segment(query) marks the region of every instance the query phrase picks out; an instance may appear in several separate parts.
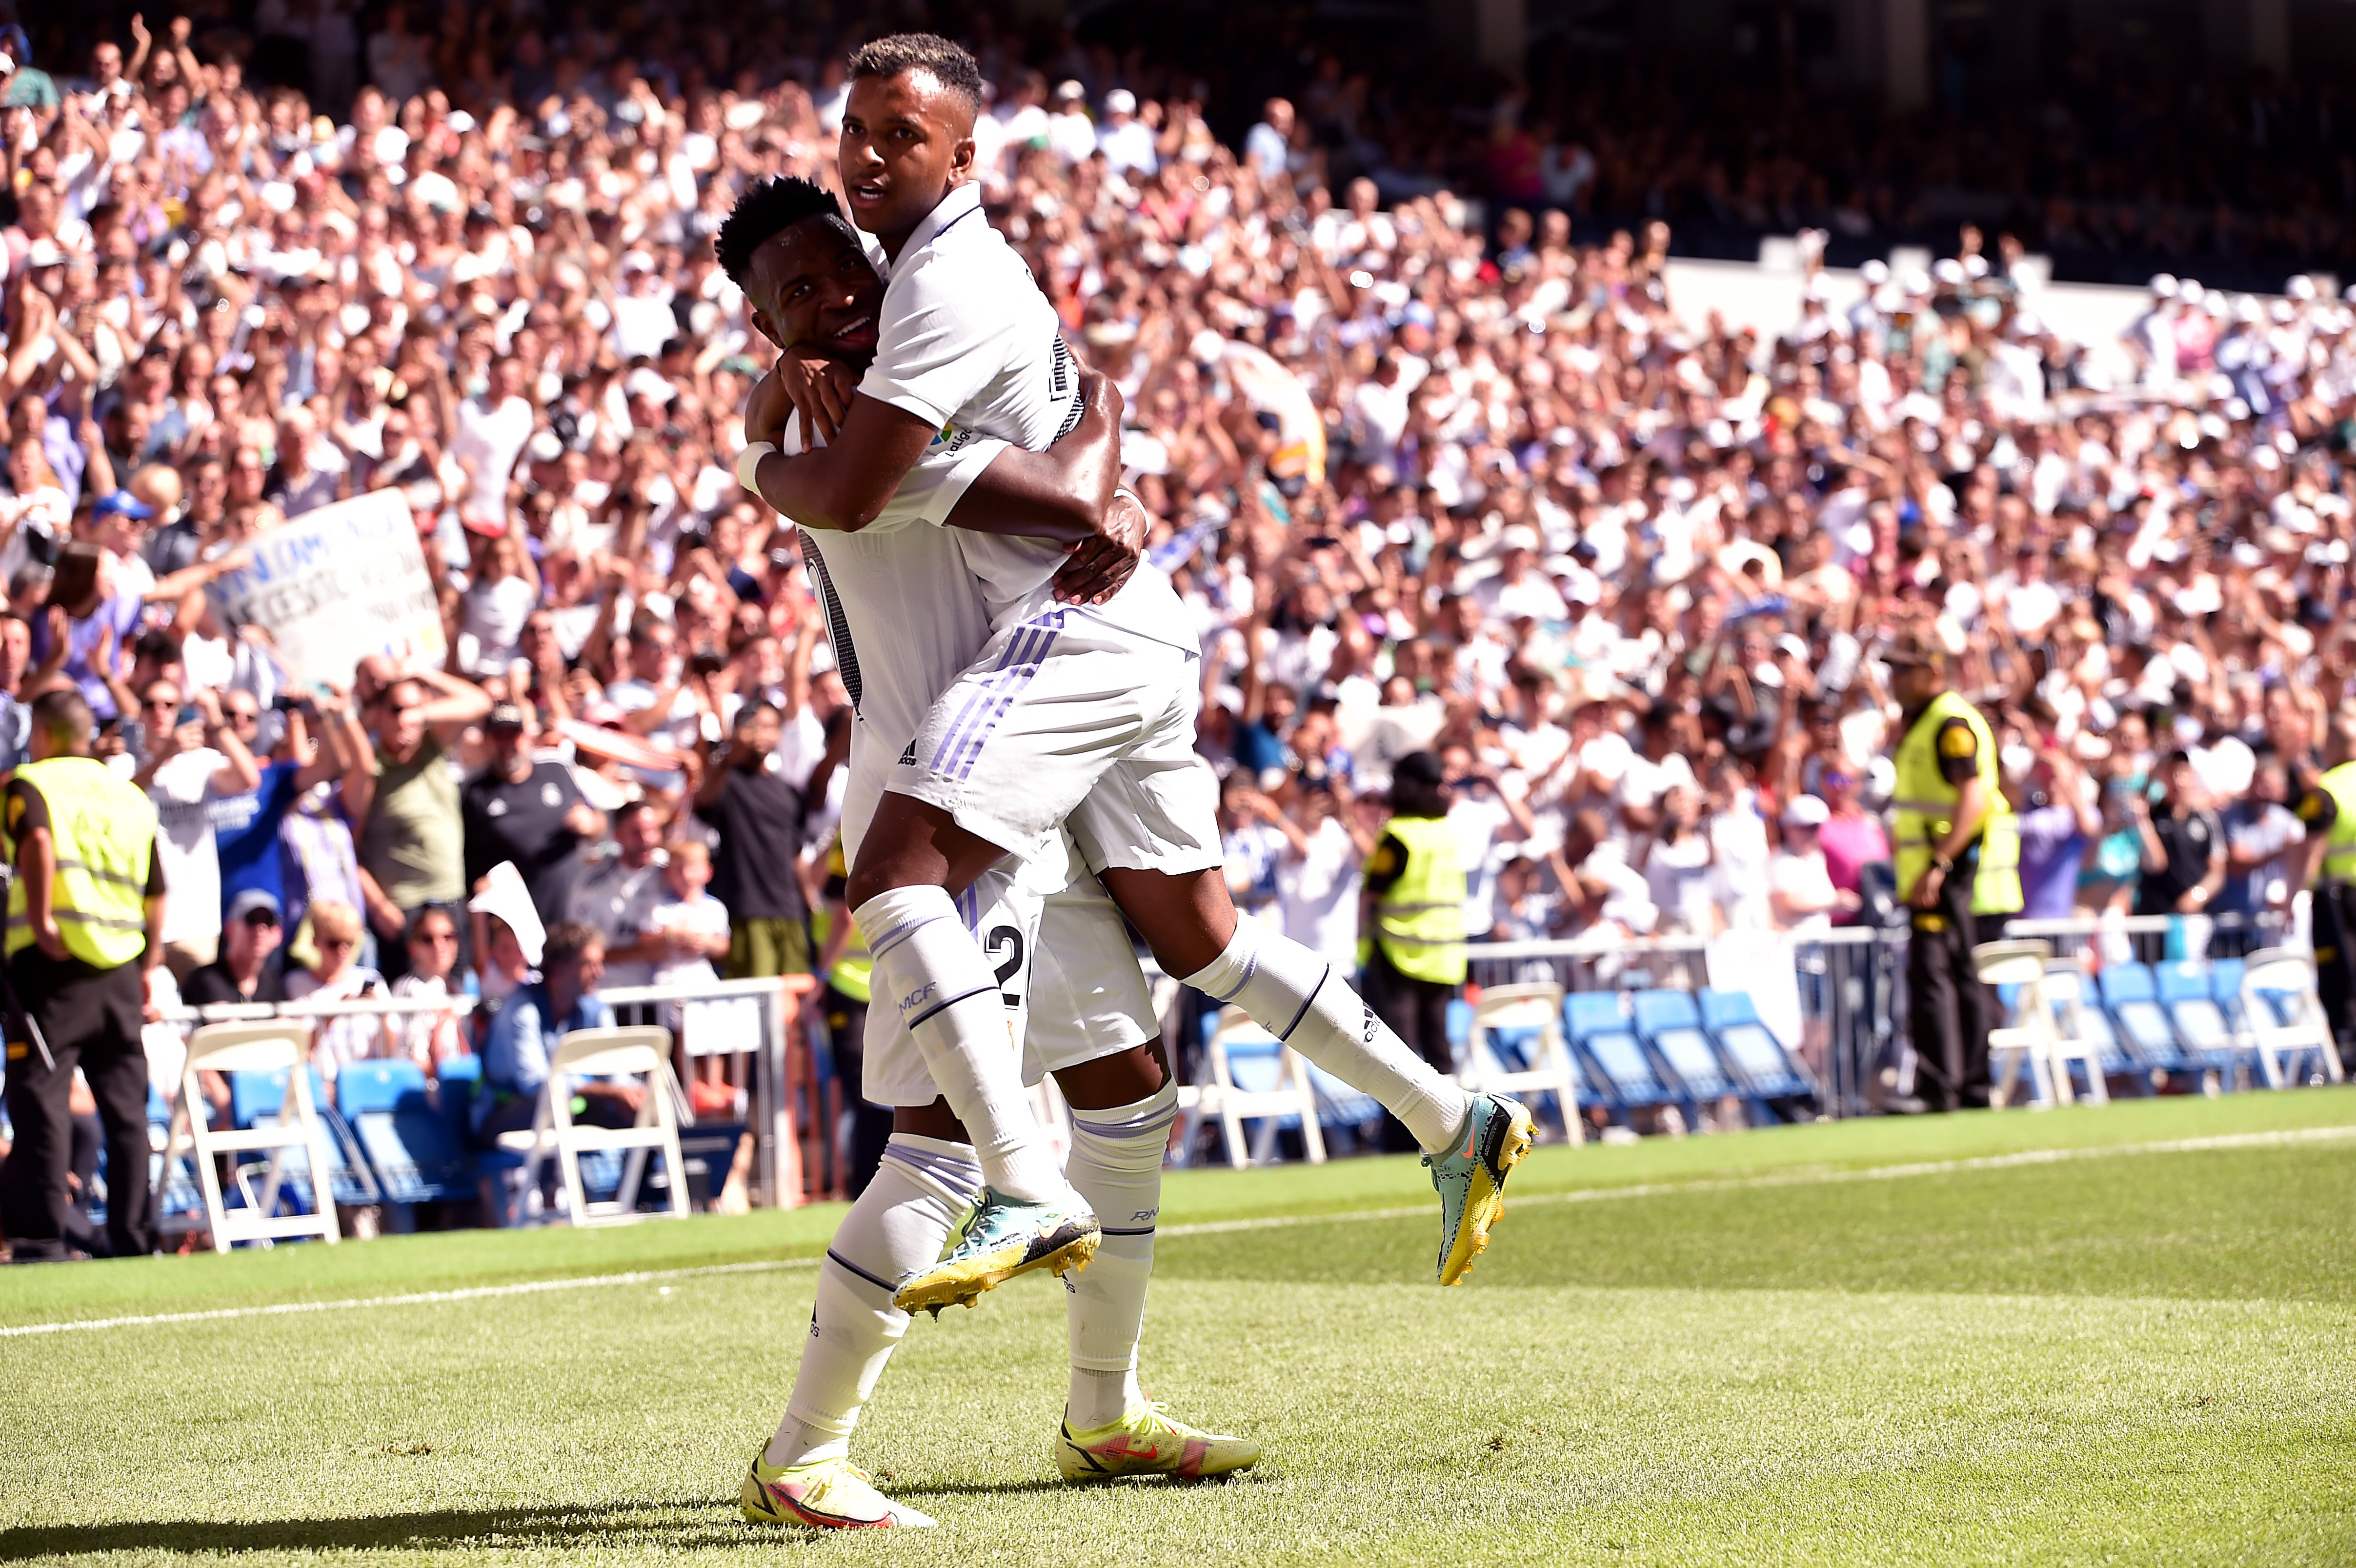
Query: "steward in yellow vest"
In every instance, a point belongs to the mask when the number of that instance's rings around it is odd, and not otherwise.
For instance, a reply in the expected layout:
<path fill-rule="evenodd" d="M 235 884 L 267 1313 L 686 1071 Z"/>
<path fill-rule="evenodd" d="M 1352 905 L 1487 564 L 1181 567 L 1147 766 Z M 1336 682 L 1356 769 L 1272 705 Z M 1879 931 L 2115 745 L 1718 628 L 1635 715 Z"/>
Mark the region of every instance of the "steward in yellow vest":
<path fill-rule="evenodd" d="M 1894 694 L 1904 710 L 1903 733 L 1896 756 L 1895 868 L 1900 896 L 1912 910 L 1909 953 L 1910 1025 L 1923 1101 L 1933 1110 L 1987 1103 L 1987 1031 L 1995 1021 L 1994 1002 L 1977 978 L 1970 950 L 2000 935 L 2003 919 L 2021 909 L 2018 822 L 2001 789 L 1997 742 L 1986 720 L 1969 703 L 1945 688 L 1943 649 L 1929 637 L 1909 633 L 1884 652 Z"/>
<path fill-rule="evenodd" d="M 2303 880 L 2310 890 L 2310 931 L 2318 975 L 2319 996 L 2336 1035 L 2344 1037 L 2356 1030 L 2356 758 L 2346 758 L 2317 775 L 2307 766 L 2297 770 L 2294 811 L 2305 827 L 2308 873 Z M 2334 723 L 2333 749 L 2344 750 L 2348 743 Z"/>
<path fill-rule="evenodd" d="M 141 1036 L 147 1004 L 146 972 L 160 962 L 164 889 L 155 853 L 157 811 L 143 791 L 91 757 L 92 714 L 79 692 L 47 693 L 31 706 L 30 761 L 16 769 L 0 798 L 0 836 L 16 874 L 8 894 L 5 945 L 9 983 L 22 1015 L 8 1017 L 5 1096 L 16 1139 L 0 1193 L 0 1220 L 20 1261 L 63 1257 L 95 1241 L 84 1223 L 70 1237 L 67 1175 L 70 1143 L 69 1094 L 78 1067 L 93 1092 L 107 1143 L 110 1170 L 136 1174 L 109 1186 L 108 1243 L 118 1257 L 151 1252 L 156 1247 L 148 1185 L 147 1065 Z"/>
<path fill-rule="evenodd" d="M 1453 1072 L 1452 1050 L 1446 1035 L 1446 1011 L 1467 975 L 1464 910 L 1467 883 L 1454 831 L 1446 819 L 1450 803 L 1441 764 L 1430 751 L 1402 757 L 1394 770 L 1391 791 L 1393 813 L 1363 870 L 1369 907 L 1360 950 L 1365 967 L 1364 995 L 1375 1013 L 1417 1053 L 1441 1073 Z"/>

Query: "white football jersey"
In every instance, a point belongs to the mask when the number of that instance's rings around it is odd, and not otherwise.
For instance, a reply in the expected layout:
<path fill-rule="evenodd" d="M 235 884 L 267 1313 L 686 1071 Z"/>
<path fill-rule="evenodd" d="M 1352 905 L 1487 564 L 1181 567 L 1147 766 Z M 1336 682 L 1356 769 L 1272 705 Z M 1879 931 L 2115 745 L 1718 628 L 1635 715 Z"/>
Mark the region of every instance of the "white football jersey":
<path fill-rule="evenodd" d="M 880 313 L 878 350 L 859 391 L 927 421 L 941 431 L 935 448 L 976 433 L 1032 451 L 1043 450 L 1076 427 L 1086 410 L 1078 392 L 1079 368 L 1069 352 L 1056 315 L 1022 259 L 984 217 L 977 184 L 953 189 L 915 231 L 894 261 L 870 243 L 870 257 L 888 280 Z M 1046 541 L 958 530 L 956 536 L 997 628 L 1055 607 L 1050 583 L 1066 552 Z M 1162 573 L 1142 565 L 1113 601 L 1090 612 L 1163 641 L 1196 646 L 1178 602 Z"/>
<path fill-rule="evenodd" d="M 838 666 L 857 715 L 842 817 L 846 850 L 854 859 L 889 772 L 917 732 L 934 701 L 977 657 L 991 631 L 987 607 L 958 545 L 966 532 L 942 526 L 968 488 L 1007 444 L 980 436 L 935 444 L 901 483 L 879 517 L 856 533 L 803 529 L 800 535 Z M 779 437 L 779 450 L 788 456 L 804 451 L 796 417 Z"/>

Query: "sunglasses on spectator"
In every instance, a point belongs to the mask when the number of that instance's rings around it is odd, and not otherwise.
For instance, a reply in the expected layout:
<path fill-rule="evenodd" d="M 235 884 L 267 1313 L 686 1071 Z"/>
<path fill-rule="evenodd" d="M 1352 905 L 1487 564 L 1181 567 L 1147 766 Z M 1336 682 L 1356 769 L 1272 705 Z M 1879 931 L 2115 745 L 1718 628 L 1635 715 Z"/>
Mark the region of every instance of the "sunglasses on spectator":
<path fill-rule="evenodd" d="M 281 925 L 280 917 L 267 909 L 257 909 L 248 913 L 244 918 L 244 923 L 251 928 L 277 928 Z"/>
<path fill-rule="evenodd" d="M 349 950 L 357 946 L 357 939 L 348 937 L 343 938 L 331 938 L 322 936 L 315 938 L 315 945 L 324 951 L 337 951 Z"/>
<path fill-rule="evenodd" d="M 430 944 L 438 945 L 445 943 L 455 945 L 458 940 L 455 931 L 449 929 L 422 929 L 411 935 L 410 941 L 417 945 Z"/>

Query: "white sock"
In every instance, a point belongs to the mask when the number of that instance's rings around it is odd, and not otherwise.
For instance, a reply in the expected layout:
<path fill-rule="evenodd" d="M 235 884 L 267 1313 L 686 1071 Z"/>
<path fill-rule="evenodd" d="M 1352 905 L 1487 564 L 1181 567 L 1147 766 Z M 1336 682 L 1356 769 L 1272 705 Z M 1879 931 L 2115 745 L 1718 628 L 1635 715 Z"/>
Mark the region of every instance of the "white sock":
<path fill-rule="evenodd" d="M 1228 946 L 1217 960 L 1183 982 L 1222 1004 L 1235 1004 L 1315 1065 L 1378 1101 L 1411 1132 L 1424 1150 L 1434 1153 L 1450 1146 L 1470 1112 L 1473 1097 L 1415 1054 L 1362 1000 L 1331 962 L 1298 942 L 1240 918 Z"/>
<path fill-rule="evenodd" d="M 982 1180 L 971 1149 L 964 1144 L 894 1133 L 875 1176 L 840 1225 L 819 1270 L 812 1323 L 787 1412 L 764 1455 L 767 1464 L 786 1466 L 845 1455 L 852 1430 L 893 1350 L 905 1333 L 910 1318 L 891 1305 L 899 1282 L 937 1261 L 949 1233 L 976 1197 Z"/>
<path fill-rule="evenodd" d="M 866 902 L 852 913 L 860 930 L 871 935 L 877 1005 L 889 997 L 916 1044 L 935 1084 L 967 1131 L 988 1185 L 1005 1197 L 1033 1202 L 1066 1196 L 1069 1188 L 1040 1130 L 1025 1090 L 996 974 L 944 889 L 928 886 L 894 888 Z"/>
<path fill-rule="evenodd" d="M 1066 1419 L 1076 1431 L 1103 1426 L 1145 1402 L 1137 1379 L 1138 1353 L 1160 1204 L 1163 1155 L 1177 1111 L 1177 1087 L 1168 1082 L 1155 1094 L 1132 1104 L 1103 1110 L 1073 1108 L 1072 1150 L 1066 1174 L 1098 1215 L 1103 1240 L 1087 1270 L 1065 1273 L 1071 1368 Z"/>

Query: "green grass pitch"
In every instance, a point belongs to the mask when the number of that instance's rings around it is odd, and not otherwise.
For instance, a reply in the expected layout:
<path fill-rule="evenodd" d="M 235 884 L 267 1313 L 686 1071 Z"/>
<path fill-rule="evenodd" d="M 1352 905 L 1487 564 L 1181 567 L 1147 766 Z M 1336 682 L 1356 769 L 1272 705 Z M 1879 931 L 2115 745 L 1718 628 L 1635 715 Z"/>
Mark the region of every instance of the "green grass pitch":
<path fill-rule="evenodd" d="M 743 1525 L 734 1493 L 790 1386 L 831 1208 L 594 1232 L 472 1233 L 0 1273 L 0 1326 L 239 1310 L 241 1315 L 0 1337 L 0 1558 L 81 1565 L 271 1563 L 312 1558 L 967 1563 L 1467 1563 L 1660 1564 L 2356 1563 L 2356 1088 L 1913 1122 L 1872 1122 L 1533 1155 L 1490 1251 L 1463 1288 L 1436 1289 L 1429 1188 L 1411 1160 L 1171 1176 L 1145 1349 L 1148 1387 L 1183 1417 L 1265 1438 L 1259 1472 L 1227 1485 L 1064 1487 L 1044 1460 L 1066 1381 L 1062 1292 L 1022 1279 L 968 1312 L 916 1323 L 858 1436 L 856 1453 L 944 1528 L 820 1538 Z M 666 1276 L 388 1305 L 253 1316 L 241 1308 L 604 1277 L 629 1271 Z"/>

